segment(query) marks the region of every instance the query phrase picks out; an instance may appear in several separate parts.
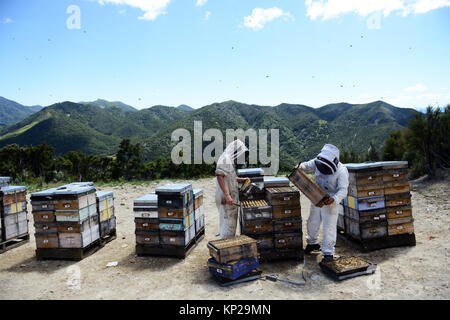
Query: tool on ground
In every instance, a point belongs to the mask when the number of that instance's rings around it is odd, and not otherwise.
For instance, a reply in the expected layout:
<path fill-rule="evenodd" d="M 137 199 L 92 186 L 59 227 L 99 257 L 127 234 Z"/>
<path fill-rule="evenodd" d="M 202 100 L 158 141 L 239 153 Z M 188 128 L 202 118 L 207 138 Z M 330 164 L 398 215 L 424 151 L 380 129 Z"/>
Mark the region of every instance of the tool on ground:
<path fill-rule="evenodd" d="M 299 282 L 297 282 L 285 279 L 280 279 L 279 280 L 278 275 L 267 275 L 265 276 L 266 280 L 272 281 L 273 282 L 277 282 L 277 281 L 298 286 L 302 286 L 306 285 L 306 279 L 304 273 L 304 269 L 306 261 L 306 259 L 304 259 L 303 262 L 302 269 L 301 273 L 303 281 Z"/>

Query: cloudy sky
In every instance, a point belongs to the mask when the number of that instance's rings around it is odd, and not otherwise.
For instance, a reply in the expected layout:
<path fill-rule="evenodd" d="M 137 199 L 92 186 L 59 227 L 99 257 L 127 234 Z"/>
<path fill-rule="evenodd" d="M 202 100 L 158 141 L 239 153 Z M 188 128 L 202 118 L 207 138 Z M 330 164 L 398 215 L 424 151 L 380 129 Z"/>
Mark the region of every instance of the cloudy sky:
<path fill-rule="evenodd" d="M 364 103 L 380 99 L 400 107 L 424 108 L 428 105 L 444 105 L 450 103 L 450 0 L 270 0 L 57 0 L 0 0 L 0 95 L 27 105 L 48 105 L 61 101 L 89 101 L 99 98 L 122 101 L 140 109 L 159 104 L 176 106 L 184 103 L 197 108 L 215 102 L 230 100 L 266 105 L 276 105 L 283 102 L 304 104 L 314 107 L 336 102 Z"/>

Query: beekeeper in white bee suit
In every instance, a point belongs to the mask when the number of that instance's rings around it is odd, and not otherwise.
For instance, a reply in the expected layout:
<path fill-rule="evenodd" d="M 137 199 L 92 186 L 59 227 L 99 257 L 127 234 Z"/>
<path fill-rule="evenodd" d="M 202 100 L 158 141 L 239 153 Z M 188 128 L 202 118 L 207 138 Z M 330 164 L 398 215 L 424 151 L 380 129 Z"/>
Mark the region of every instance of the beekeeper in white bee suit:
<path fill-rule="evenodd" d="M 339 161 L 339 149 L 335 146 L 331 144 L 325 144 L 318 156 L 314 159 L 300 164 L 300 168 L 307 172 L 315 171 L 315 182 L 331 196 L 322 208 L 317 207 L 311 204 L 310 213 L 307 223 L 307 245 L 304 251 L 307 254 L 314 250 L 320 250 L 319 239 L 320 224 L 323 223 L 323 237 L 322 244 L 323 262 L 332 261 L 335 249 L 338 214 L 338 209 L 340 202 L 347 196 L 349 181 L 348 183 L 349 176 L 347 168 Z"/>
<path fill-rule="evenodd" d="M 245 156 L 248 150 L 243 142 L 239 140 L 235 140 L 228 145 L 223 153 L 218 159 L 215 173 L 217 178 L 216 193 L 215 195 L 216 205 L 218 209 L 220 218 L 220 238 L 235 237 L 238 217 L 238 206 L 236 205 L 238 201 L 238 182 L 244 182 L 249 178 L 238 178 L 236 174 L 236 165 L 245 163 Z"/>

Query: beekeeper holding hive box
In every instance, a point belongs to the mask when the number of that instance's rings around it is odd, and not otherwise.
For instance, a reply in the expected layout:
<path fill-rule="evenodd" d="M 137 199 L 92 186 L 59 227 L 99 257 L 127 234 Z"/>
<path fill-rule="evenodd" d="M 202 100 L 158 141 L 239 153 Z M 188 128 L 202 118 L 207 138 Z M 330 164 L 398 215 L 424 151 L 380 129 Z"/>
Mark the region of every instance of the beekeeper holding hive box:
<path fill-rule="evenodd" d="M 336 243 L 338 211 L 339 203 L 347 196 L 349 181 L 349 176 L 347 168 L 339 161 L 339 149 L 335 146 L 331 144 L 325 144 L 318 156 L 314 159 L 300 164 L 300 169 L 306 172 L 315 172 L 315 177 L 316 183 L 328 193 L 330 197 L 321 208 L 311 204 L 309 217 L 307 223 L 307 245 L 304 251 L 308 255 L 311 251 L 320 249 L 319 238 L 320 224 L 323 223 L 323 235 L 322 248 L 323 258 L 322 262 L 333 261 L 334 249 Z"/>
<path fill-rule="evenodd" d="M 248 153 L 248 149 L 241 140 L 237 139 L 228 145 L 223 153 L 218 159 L 216 169 L 216 175 L 217 179 L 215 199 L 217 208 L 218 208 L 220 220 L 220 237 L 222 239 L 235 236 L 238 216 L 238 207 L 234 204 L 238 202 L 238 183 L 247 181 L 249 178 L 238 178 L 236 174 L 236 166 L 239 164 L 244 164 L 245 162 L 246 153 Z"/>

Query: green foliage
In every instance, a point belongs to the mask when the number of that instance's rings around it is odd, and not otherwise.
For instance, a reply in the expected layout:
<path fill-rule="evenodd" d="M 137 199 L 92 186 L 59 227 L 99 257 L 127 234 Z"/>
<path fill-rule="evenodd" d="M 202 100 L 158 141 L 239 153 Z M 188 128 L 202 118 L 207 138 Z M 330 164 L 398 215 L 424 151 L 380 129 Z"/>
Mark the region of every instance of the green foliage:
<path fill-rule="evenodd" d="M 450 127 L 450 104 L 443 111 L 438 107 L 434 109 L 432 107 L 428 107 L 425 115 L 420 114 L 416 114 L 409 122 L 406 130 L 393 132 L 386 141 L 383 150 L 383 160 L 405 160 L 409 162 L 411 167 L 410 174 L 413 178 L 425 174 L 434 175 L 437 168 L 448 168 L 450 165 L 450 141 L 449 137 Z"/>
<path fill-rule="evenodd" d="M 7 99 L 0 96 L 0 127 L 13 124 L 24 119 L 30 115 L 42 109 L 42 107 L 38 106 L 31 106 L 33 107 L 24 106 L 16 102 Z"/>

